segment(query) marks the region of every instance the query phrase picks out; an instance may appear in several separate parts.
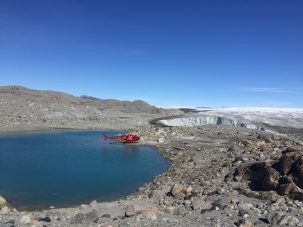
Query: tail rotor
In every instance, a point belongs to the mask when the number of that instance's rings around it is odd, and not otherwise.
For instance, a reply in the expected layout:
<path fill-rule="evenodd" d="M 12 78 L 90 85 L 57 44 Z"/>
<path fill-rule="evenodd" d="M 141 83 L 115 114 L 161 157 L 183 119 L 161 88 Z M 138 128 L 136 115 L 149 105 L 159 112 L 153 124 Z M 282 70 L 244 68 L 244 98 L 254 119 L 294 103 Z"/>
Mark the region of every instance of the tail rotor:
<path fill-rule="evenodd" d="M 105 133 L 102 133 L 104 141 L 105 140 L 107 140 L 107 135 L 106 137 Z"/>

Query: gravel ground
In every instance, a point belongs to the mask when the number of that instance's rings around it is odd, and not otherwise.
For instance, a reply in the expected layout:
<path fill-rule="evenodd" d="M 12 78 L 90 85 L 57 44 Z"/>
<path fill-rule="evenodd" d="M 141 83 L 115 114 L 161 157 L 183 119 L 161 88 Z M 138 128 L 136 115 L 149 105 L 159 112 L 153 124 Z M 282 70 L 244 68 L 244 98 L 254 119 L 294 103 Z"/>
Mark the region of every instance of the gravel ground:
<path fill-rule="evenodd" d="M 130 128 L 141 136 L 141 143 L 152 145 L 164 156 L 171 161 L 171 165 L 166 172 L 140 187 L 136 193 L 118 201 L 98 203 L 95 201 L 72 208 L 63 208 L 32 212 L 19 212 L 6 205 L 2 205 L 0 220 L 1 226 L 22 226 L 26 225 L 43 226 L 162 226 L 266 226 L 291 225 L 303 226 L 303 206 L 302 201 L 291 198 L 290 194 L 280 195 L 274 191 L 252 191 L 250 181 L 236 180 L 236 170 L 250 163 L 279 160 L 282 153 L 294 147 L 296 151 L 303 151 L 303 144 L 301 139 L 229 126 L 210 126 L 191 128 L 168 127 L 164 128 L 149 126 Z"/>
<path fill-rule="evenodd" d="M 151 182 L 142 185 L 134 194 L 116 201 L 99 203 L 95 201 L 70 208 L 52 208 L 38 211 L 16 211 L 4 198 L 0 196 L 0 226 L 112 226 L 116 227 L 135 226 L 240 226 L 244 227 L 257 226 L 303 226 L 303 145 L 301 132 L 294 132 L 290 129 L 282 129 L 290 135 L 282 135 L 231 126 L 167 127 L 151 126 L 148 122 L 152 119 L 166 116 L 183 114 L 177 110 L 166 110 L 155 108 L 141 101 L 133 102 L 121 102 L 114 100 L 101 100 L 90 97 L 75 97 L 62 93 L 47 91 L 36 91 L 19 87 L 0 87 L 0 132 L 63 128 L 102 128 L 127 129 L 141 136 L 140 144 L 147 144 L 154 147 L 165 157 L 171 161 L 169 168 Z"/>

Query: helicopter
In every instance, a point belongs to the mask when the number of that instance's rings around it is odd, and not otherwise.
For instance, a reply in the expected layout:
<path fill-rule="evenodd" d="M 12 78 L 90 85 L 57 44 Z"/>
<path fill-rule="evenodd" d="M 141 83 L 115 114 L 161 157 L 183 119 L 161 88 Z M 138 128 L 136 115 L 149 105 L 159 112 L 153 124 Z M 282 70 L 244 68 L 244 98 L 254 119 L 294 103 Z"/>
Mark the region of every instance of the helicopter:
<path fill-rule="evenodd" d="M 141 139 L 136 135 L 131 133 L 123 134 L 119 134 L 111 136 L 108 136 L 104 133 L 102 133 L 103 139 L 106 140 L 108 139 L 113 141 L 115 142 L 124 143 L 122 144 L 129 143 L 136 143 Z"/>

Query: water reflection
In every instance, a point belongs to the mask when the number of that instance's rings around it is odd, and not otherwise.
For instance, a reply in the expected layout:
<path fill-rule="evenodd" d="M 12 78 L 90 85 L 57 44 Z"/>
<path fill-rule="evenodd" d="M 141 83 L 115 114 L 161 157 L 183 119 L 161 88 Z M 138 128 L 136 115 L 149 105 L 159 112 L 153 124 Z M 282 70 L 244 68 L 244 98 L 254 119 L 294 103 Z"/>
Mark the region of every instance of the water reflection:
<path fill-rule="evenodd" d="M 102 201 L 117 198 L 135 191 L 139 186 L 165 170 L 168 166 L 168 162 L 154 150 L 149 147 L 136 144 L 121 144 L 113 145 L 100 139 L 101 131 L 60 131 L 60 132 L 6 135 L 0 136 L 0 177 L 1 181 L 0 188 L 0 192 L 4 197 L 13 199 L 12 205 L 23 210 L 25 207 L 38 208 L 46 208 L 50 206 L 60 207 L 74 205 L 89 202 L 95 199 Z"/>

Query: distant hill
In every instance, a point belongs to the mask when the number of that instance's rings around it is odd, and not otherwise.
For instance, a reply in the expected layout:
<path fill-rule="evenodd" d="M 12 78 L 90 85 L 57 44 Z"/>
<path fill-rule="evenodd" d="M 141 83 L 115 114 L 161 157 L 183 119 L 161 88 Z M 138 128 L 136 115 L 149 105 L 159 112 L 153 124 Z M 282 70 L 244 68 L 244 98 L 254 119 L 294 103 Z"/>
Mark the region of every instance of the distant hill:
<path fill-rule="evenodd" d="M 108 108 L 113 110 L 125 112 L 134 112 L 151 113 L 156 112 L 158 108 L 154 106 L 152 106 L 145 102 L 141 100 L 129 101 L 123 101 L 112 99 L 102 99 L 90 96 L 83 95 L 81 98 L 88 100 L 100 102 Z"/>
<path fill-rule="evenodd" d="M 158 108 L 140 100 L 132 101 L 122 101 L 111 99 L 101 99 L 89 96 L 85 96 L 77 97 L 66 93 L 46 90 L 35 90 L 19 86 L 0 86 L 0 110 L 1 114 L 0 123 L 1 131 L 8 131 L 53 128 L 126 128 L 138 125 L 146 124 L 150 119 L 169 114 L 176 110 L 169 110 Z"/>

